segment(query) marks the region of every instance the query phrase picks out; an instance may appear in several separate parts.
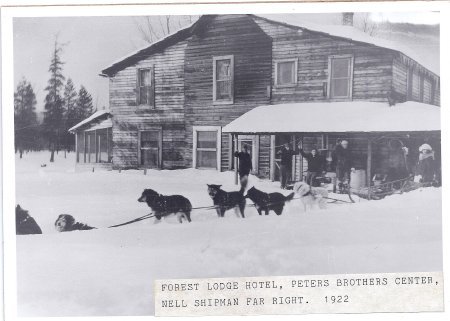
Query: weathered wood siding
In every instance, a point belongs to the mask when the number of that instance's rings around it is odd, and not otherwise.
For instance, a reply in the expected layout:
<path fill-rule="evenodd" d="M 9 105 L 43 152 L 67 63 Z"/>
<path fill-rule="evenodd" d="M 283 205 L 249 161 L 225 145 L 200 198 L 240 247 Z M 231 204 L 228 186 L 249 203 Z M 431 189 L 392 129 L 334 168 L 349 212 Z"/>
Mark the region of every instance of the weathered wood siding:
<path fill-rule="evenodd" d="M 272 95 L 272 103 L 294 102 L 320 100 L 328 100 L 327 94 L 328 78 L 328 60 L 331 55 L 353 55 L 354 59 L 353 74 L 353 100 L 386 101 L 391 88 L 392 78 L 392 65 L 393 53 L 385 49 L 326 36 L 321 34 L 301 30 L 295 31 L 287 27 L 282 27 L 258 18 L 254 18 L 259 26 L 273 38 Z M 293 86 L 276 86 L 275 81 L 275 61 L 283 59 L 298 59 L 297 85 Z"/>
<path fill-rule="evenodd" d="M 401 102 L 409 100 L 421 102 L 440 106 L 440 87 L 439 77 L 428 72 L 424 72 L 422 67 L 416 62 L 401 55 L 398 56 L 393 59 L 393 80 L 392 85 L 393 96 L 396 97 L 396 101 Z"/>
<path fill-rule="evenodd" d="M 258 169 L 258 175 L 263 178 L 269 178 L 270 176 L 270 143 L 271 139 L 270 135 L 261 135 L 259 141 L 259 148 Z"/>
<path fill-rule="evenodd" d="M 408 70 L 407 66 L 402 63 L 397 57 L 393 61 L 393 90 L 397 93 L 401 95 L 402 99 L 402 101 L 406 100 L 407 93 L 408 75 Z"/>
<path fill-rule="evenodd" d="M 271 103 L 266 91 L 271 82 L 271 40 L 257 25 L 251 18 L 245 15 L 226 15 L 214 17 L 203 30 L 189 38 L 185 54 L 185 111 L 187 152 L 185 156 L 188 163 L 192 164 L 193 132 L 193 126 L 223 126 L 255 107 Z M 234 103 L 219 105 L 213 103 L 213 57 L 227 55 L 234 55 Z M 221 170 L 229 169 L 229 136 L 223 133 L 222 140 Z"/>
<path fill-rule="evenodd" d="M 115 168 L 133 168 L 139 166 L 138 159 L 138 130 L 162 129 L 162 167 L 166 168 L 186 166 L 186 161 L 184 157 L 185 151 L 184 95 L 184 51 L 187 44 L 185 40 L 167 48 L 162 52 L 154 54 L 132 66 L 119 71 L 115 76 L 110 78 L 110 106 L 113 116 L 113 162 Z M 136 93 L 137 69 L 147 67 L 154 67 L 155 95 L 155 108 L 137 106 Z"/>

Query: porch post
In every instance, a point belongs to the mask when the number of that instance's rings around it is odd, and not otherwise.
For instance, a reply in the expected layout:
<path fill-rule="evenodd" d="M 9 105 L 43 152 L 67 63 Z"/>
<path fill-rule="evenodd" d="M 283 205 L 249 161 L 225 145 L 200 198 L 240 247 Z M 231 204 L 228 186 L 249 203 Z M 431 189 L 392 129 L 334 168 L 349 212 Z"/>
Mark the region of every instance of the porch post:
<path fill-rule="evenodd" d="M 271 181 L 275 181 L 275 172 L 276 168 L 275 159 L 275 135 L 271 135 L 270 146 L 270 159 L 269 163 L 270 167 L 270 177 Z"/>
<path fill-rule="evenodd" d="M 372 173 L 371 175 L 372 167 L 372 139 L 369 133 L 368 140 L 367 159 L 367 163 L 366 178 L 368 189 L 368 198 L 370 201 L 371 197 L 371 191 L 370 186 L 371 188 L 371 183 Z"/>
<path fill-rule="evenodd" d="M 291 172 L 291 177 L 292 181 L 296 181 L 296 171 L 297 159 L 297 155 L 293 155 L 293 158 Z M 292 135 L 292 150 L 296 150 L 296 144 L 297 144 L 296 140 L 296 136 L 294 135 Z"/>
<path fill-rule="evenodd" d="M 80 162 L 79 161 L 78 148 L 78 132 L 75 132 L 75 147 L 76 163 Z"/>
<path fill-rule="evenodd" d="M 234 157 L 234 153 L 236 149 L 237 151 L 238 139 L 238 134 L 233 134 L 233 139 L 234 143 L 232 149 L 232 156 L 235 161 L 234 165 L 235 179 L 235 185 L 238 185 L 238 173 L 239 159 Z"/>

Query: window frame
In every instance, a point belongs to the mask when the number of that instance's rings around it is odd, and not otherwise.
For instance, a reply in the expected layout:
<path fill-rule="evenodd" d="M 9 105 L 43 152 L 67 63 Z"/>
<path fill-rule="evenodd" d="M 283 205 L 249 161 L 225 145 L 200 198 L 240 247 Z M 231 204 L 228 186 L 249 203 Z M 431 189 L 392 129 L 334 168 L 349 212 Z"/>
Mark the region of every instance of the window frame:
<path fill-rule="evenodd" d="M 275 86 L 278 87 L 293 87 L 297 85 L 298 81 L 298 58 L 288 58 L 284 59 L 278 59 L 274 61 L 275 65 Z M 279 64 L 282 63 L 286 63 L 288 62 L 294 62 L 294 83 L 284 84 L 280 84 L 279 81 L 278 74 Z"/>
<path fill-rule="evenodd" d="M 223 56 L 214 56 L 213 59 L 213 104 L 234 104 L 234 55 L 227 55 Z M 217 62 L 221 60 L 230 60 L 231 77 L 231 92 L 230 94 L 231 98 L 229 99 L 217 99 Z"/>
<path fill-rule="evenodd" d="M 221 172 L 221 156 L 222 126 L 193 126 L 193 147 L 192 167 L 196 169 L 213 169 L 208 167 L 197 167 L 197 154 L 198 148 L 197 146 L 198 132 L 204 131 L 205 132 L 217 132 L 216 141 L 216 148 L 200 148 L 200 150 L 207 151 L 216 151 L 216 170 Z"/>
<path fill-rule="evenodd" d="M 155 81 L 154 72 L 155 68 L 153 64 L 152 66 L 145 66 L 139 67 L 137 68 L 136 77 L 136 103 L 137 107 L 151 108 L 154 109 L 155 107 Z M 151 86 L 150 84 L 147 95 L 151 96 L 150 97 L 149 99 L 150 100 L 145 103 L 141 103 L 141 88 L 147 87 L 145 86 L 141 86 L 141 71 L 145 71 L 143 70 L 148 70 L 149 72 Z"/>
<path fill-rule="evenodd" d="M 345 54 L 347 55 L 332 55 L 328 57 L 328 82 L 327 95 L 328 99 L 337 100 L 344 100 L 353 99 L 353 90 L 354 68 L 354 55 L 350 54 Z M 350 61 L 349 72 L 350 72 L 349 79 L 349 86 L 348 95 L 346 96 L 336 96 L 332 97 L 331 95 L 332 91 L 332 80 L 335 78 L 332 78 L 333 62 L 334 59 L 349 59 Z"/>

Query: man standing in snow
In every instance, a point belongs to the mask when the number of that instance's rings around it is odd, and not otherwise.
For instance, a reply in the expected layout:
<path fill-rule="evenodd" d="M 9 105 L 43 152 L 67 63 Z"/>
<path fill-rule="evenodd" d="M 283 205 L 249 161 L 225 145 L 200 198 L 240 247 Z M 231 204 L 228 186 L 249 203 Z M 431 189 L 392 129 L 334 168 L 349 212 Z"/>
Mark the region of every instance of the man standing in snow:
<path fill-rule="evenodd" d="M 286 187 L 287 182 L 289 181 L 290 175 L 292 168 L 292 156 L 294 155 L 298 155 L 300 151 L 291 150 L 290 147 L 289 143 L 285 143 L 282 147 L 277 153 L 277 155 L 281 155 L 280 169 L 280 173 L 281 189 L 285 189 Z"/>
<path fill-rule="evenodd" d="M 243 151 L 239 152 L 235 152 L 234 156 L 238 158 L 239 162 L 238 172 L 239 172 L 240 181 L 241 187 L 241 191 L 244 191 L 247 185 L 248 181 L 248 176 L 251 170 L 253 169 L 252 164 L 252 160 L 248 150 L 248 146 L 245 144 L 243 148 Z"/>
<path fill-rule="evenodd" d="M 304 149 L 300 149 L 300 154 L 307 160 L 308 166 L 307 174 L 306 179 L 306 183 L 311 186 L 316 186 L 315 182 L 315 178 L 321 174 L 324 169 L 324 162 L 323 158 L 319 155 L 317 149 L 313 148 L 310 153 L 307 153 L 302 150 Z"/>
<path fill-rule="evenodd" d="M 350 181 L 350 173 L 355 171 L 355 168 L 353 168 L 353 165 L 351 152 L 348 147 L 349 144 L 347 140 L 342 140 L 336 147 L 333 153 L 333 161 L 336 166 L 336 178 L 339 189 L 342 193 L 343 188 L 349 185 Z"/>

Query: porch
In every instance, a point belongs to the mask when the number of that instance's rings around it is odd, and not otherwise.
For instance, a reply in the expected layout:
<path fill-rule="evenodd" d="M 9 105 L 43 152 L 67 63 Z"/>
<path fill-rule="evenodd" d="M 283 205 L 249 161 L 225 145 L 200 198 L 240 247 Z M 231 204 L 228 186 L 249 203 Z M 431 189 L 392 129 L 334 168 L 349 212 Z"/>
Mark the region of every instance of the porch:
<path fill-rule="evenodd" d="M 223 128 L 223 132 L 231 134 L 234 146 L 238 146 L 241 137 L 251 135 L 258 137 L 270 137 L 270 165 L 269 176 L 271 180 L 278 180 L 279 162 L 277 151 L 284 143 L 288 143 L 296 149 L 299 145 L 307 154 L 313 148 L 318 150 L 320 156 L 325 159 L 325 169 L 330 177 L 334 175 L 331 154 L 341 140 L 348 140 L 356 173 L 351 174 L 356 188 L 367 187 L 375 174 L 386 175 L 391 181 L 414 173 L 419 154 L 418 147 L 426 141 L 434 148 L 436 161 L 440 164 L 440 107 L 413 102 L 406 102 L 392 107 L 385 103 L 369 102 L 318 102 L 260 106 L 241 116 Z M 303 180 L 307 170 L 307 161 L 300 155 L 294 155 L 292 162 L 292 180 L 296 181 Z"/>
<path fill-rule="evenodd" d="M 110 112 L 103 110 L 95 113 L 91 116 L 73 127 L 69 131 L 75 135 L 76 147 L 76 165 L 77 169 L 93 169 L 97 168 L 110 169 L 112 168 L 112 148 L 113 144 L 112 137 L 112 122 Z"/>

